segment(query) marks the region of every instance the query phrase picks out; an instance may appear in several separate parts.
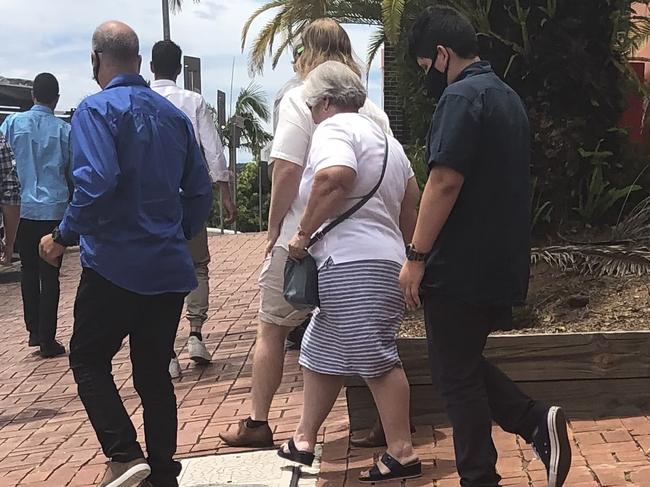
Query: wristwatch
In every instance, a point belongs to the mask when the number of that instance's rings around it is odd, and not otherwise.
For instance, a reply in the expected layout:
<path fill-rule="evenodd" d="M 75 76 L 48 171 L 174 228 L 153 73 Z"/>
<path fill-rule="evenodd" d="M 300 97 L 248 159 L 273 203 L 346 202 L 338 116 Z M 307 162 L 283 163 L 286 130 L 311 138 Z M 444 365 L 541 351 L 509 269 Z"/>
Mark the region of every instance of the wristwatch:
<path fill-rule="evenodd" d="M 413 244 L 409 244 L 406 248 L 406 256 L 408 261 L 419 262 L 424 262 L 427 258 L 427 254 L 418 252 Z"/>
<path fill-rule="evenodd" d="M 70 245 L 66 242 L 65 242 L 58 227 L 58 225 L 52 232 L 52 237 L 54 242 L 65 247 L 67 247 Z"/>

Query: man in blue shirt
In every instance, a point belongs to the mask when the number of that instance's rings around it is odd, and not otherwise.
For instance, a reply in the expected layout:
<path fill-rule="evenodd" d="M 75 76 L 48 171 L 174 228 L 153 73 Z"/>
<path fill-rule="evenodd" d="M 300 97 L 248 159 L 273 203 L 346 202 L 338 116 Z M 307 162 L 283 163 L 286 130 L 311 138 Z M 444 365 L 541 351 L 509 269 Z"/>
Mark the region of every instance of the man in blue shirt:
<path fill-rule="evenodd" d="M 65 348 L 55 340 L 60 289 L 59 278 L 60 259 L 52 265 L 39 258 L 39 242 L 44 235 L 50 234 L 62 218 L 70 198 L 69 180 L 70 158 L 70 125 L 55 116 L 54 111 L 59 99 L 59 85 L 56 78 L 50 73 L 41 73 L 35 79 L 33 85 L 33 108 L 27 112 L 15 114 L 7 118 L 0 128 L 15 153 L 18 175 L 21 185 L 21 218 L 17 236 L 22 269 L 21 287 L 25 321 L 29 335 L 29 346 L 40 346 L 40 355 L 45 358 L 58 356 L 65 353 Z"/>
<path fill-rule="evenodd" d="M 139 74 L 141 61 L 138 37 L 128 25 L 113 21 L 100 25 L 93 35 L 92 62 L 95 79 L 104 90 L 82 101 L 72 120 L 74 195 L 59 227 L 41 242 L 41 254 L 50 261 L 59 257 L 66 246 L 80 238 L 83 271 L 75 304 L 75 324 L 70 349 L 70 362 L 80 396 L 106 456 L 111 460 L 101 487 L 135 486 L 148 477 L 144 485 L 159 487 L 177 487 L 181 465 L 173 460 L 176 449 L 177 429 L 176 400 L 168 368 L 185 296 L 198 285 L 186 242 L 203 229 L 212 205 L 212 191 L 205 161 L 197 144 L 189 118 L 150 88 Z M 134 385 L 142 401 L 148 462 L 144 458 L 134 427 L 122 403 L 111 374 L 111 361 L 127 335 L 129 339 Z"/>

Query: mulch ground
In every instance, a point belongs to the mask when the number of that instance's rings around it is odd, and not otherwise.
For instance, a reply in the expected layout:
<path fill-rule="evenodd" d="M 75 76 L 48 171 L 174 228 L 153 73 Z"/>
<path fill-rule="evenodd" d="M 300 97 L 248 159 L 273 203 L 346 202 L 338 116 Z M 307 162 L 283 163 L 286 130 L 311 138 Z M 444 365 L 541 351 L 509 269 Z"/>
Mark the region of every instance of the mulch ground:
<path fill-rule="evenodd" d="M 543 264 L 533 266 L 527 307 L 515 310 L 515 329 L 507 333 L 550 333 L 638 330 L 650 330 L 650 276 L 610 277 L 586 276 L 562 272 Z M 425 335 L 422 311 L 408 314 L 400 334 L 404 337 L 417 337 Z"/>

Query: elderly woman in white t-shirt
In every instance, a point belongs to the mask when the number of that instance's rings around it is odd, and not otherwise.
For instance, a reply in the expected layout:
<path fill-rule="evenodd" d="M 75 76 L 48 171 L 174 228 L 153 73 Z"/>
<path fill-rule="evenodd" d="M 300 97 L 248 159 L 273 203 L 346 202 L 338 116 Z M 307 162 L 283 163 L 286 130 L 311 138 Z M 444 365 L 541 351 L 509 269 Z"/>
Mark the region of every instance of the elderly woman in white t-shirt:
<path fill-rule="evenodd" d="M 319 268 L 320 308 L 303 338 L 300 362 L 304 369 L 304 405 L 300 424 L 292 439 L 279 450 L 280 456 L 300 463 L 311 464 L 318 431 L 331 409 L 340 391 L 345 376 L 361 376 L 371 389 L 384 427 L 388 446 L 387 452 L 376 465 L 360 475 L 360 481 L 369 482 L 418 477 L 421 473 L 421 464 L 412 447 L 409 418 L 409 386 L 397 352 L 396 335 L 404 315 L 404 304 L 399 284 L 399 274 L 405 258 L 405 243 L 410 241 L 414 229 L 419 191 L 411 166 L 399 142 L 385 133 L 373 120 L 359 113 L 366 100 L 366 91 L 359 77 L 344 64 L 332 61 L 320 65 L 310 74 L 304 85 L 304 95 L 315 122 L 320 125 L 315 131 L 299 194 L 305 208 L 298 231 L 289 244 L 290 257 L 305 258 L 310 237 L 326 224 L 371 192 L 381 178 L 385 153 L 388 152 L 385 175 L 377 191 L 365 205 L 309 249 Z"/>

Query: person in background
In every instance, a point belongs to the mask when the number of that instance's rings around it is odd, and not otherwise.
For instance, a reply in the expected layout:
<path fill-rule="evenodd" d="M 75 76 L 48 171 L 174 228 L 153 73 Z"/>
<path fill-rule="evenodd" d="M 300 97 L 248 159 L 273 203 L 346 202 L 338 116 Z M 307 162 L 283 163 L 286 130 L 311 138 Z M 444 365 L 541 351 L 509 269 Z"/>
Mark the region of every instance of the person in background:
<path fill-rule="evenodd" d="M 509 327 L 512 321 L 512 307 L 523 303 L 527 296 L 530 259 L 530 134 L 527 114 L 519 96 L 495 74 L 489 63 L 479 59 L 477 35 L 469 20 L 452 7 L 433 6 L 424 10 L 414 24 L 409 39 L 410 51 L 426 74 L 425 87 L 429 95 L 438 99 L 428 139 L 428 178 L 421 203 L 416 228 L 400 278 L 405 299 L 410 309 L 419 308 L 422 295 L 433 376 L 437 377 L 453 429 L 456 463 L 463 487 L 497 487 L 501 481 L 496 469 L 497 454 L 491 435 L 493 421 L 506 431 L 520 436 L 534 447 L 546 467 L 548 487 L 561 487 L 564 483 L 571 467 L 571 450 L 564 411 L 558 406 L 548 407 L 524 394 L 514 382 L 484 358 L 482 353 L 491 330 Z"/>
<path fill-rule="evenodd" d="M 65 353 L 64 345 L 56 341 L 57 319 L 60 292 L 59 271 L 61 260 L 49 264 L 39 257 L 39 243 L 42 237 L 51 233 L 61 220 L 70 199 L 70 125 L 53 114 L 59 100 L 59 83 L 51 73 L 41 73 L 33 80 L 33 107 L 29 111 L 10 115 L 0 127 L 0 131 L 5 135 L 15 153 L 17 173 L 21 183 L 21 218 L 17 236 L 22 269 L 21 286 L 25 323 L 29 333 L 28 346 L 40 347 L 40 355 L 44 358 L 56 357 Z"/>
<path fill-rule="evenodd" d="M 186 114 L 192 123 L 194 133 L 206 159 L 211 180 L 219 186 L 228 224 L 233 222 L 236 216 L 236 209 L 231 198 L 229 173 L 223 147 L 208 105 L 200 94 L 178 87 L 176 81 L 182 70 L 181 60 L 182 56 L 181 48 L 171 40 L 158 41 L 153 47 L 150 67 L 156 79 L 151 83 L 151 88 L 164 97 Z M 198 235 L 188 242 L 199 286 L 186 299 L 186 316 L 190 326 L 190 335 L 188 341 L 189 358 L 196 363 L 204 365 L 211 361 L 211 356 L 203 342 L 202 327 L 208 317 L 209 303 L 209 268 L 210 256 L 208 242 L 206 227 Z M 175 352 L 168 368 L 173 379 L 181 376 L 181 368 Z"/>
<path fill-rule="evenodd" d="M 0 208 L 2 215 L 2 221 L 4 232 L 3 238 L 0 241 L 0 265 L 10 265 L 12 260 L 16 235 L 19 224 L 20 216 L 20 192 L 21 194 L 20 183 L 16 171 L 14 154 L 1 132 L 0 135 Z"/>
<path fill-rule="evenodd" d="M 280 104 L 286 93 L 292 89 L 302 84 L 301 78 L 296 74 L 288 80 L 280 89 L 277 93 L 274 99 L 272 123 L 273 125 L 273 134 L 277 129 L 279 121 Z M 301 55 L 304 51 L 304 47 L 301 41 L 298 41 L 292 51 L 292 67 L 295 74 L 296 70 L 296 65 Z"/>
<path fill-rule="evenodd" d="M 271 447 L 273 443 L 273 434 L 267 420 L 273 398 L 281 382 L 284 364 L 285 342 L 291 330 L 305 321 L 309 311 L 294 309 L 283 297 L 284 269 L 288 254 L 288 242 L 295 232 L 304 209 L 303 204 L 297 197 L 301 179 L 315 125 L 300 85 L 288 91 L 280 103 L 279 120 L 270 157 L 273 165 L 271 202 L 269 216 L 266 257 L 260 276 L 260 308 L 252 378 L 252 409 L 250 417 L 239 422 L 238 428 L 220 434 L 221 439 L 231 447 Z M 313 69 L 325 62 L 331 60 L 342 62 L 350 67 L 361 80 L 362 75 L 359 67 L 353 58 L 350 40 L 344 29 L 333 19 L 317 19 L 302 32 L 303 51 L 298 58 L 295 67 L 297 74 L 303 81 Z M 384 112 L 367 99 L 360 112 L 374 119 L 385 133 L 391 134 L 388 118 Z"/>
<path fill-rule="evenodd" d="M 82 274 L 75 302 L 74 327 L 70 348 L 70 364 L 81 399 L 104 452 L 110 460 L 101 487 L 151 486 L 156 487 L 177 487 L 181 464 L 173 459 L 177 444 L 177 408 L 174 389 L 168 369 L 185 296 L 198 285 L 186 242 L 203 230 L 212 205 L 212 190 L 205 162 L 187 116 L 151 89 L 139 74 L 141 63 L 138 37 L 130 27 L 121 22 L 111 21 L 100 25 L 93 34 L 91 57 L 94 77 L 103 91 L 84 99 L 72 119 L 74 195 L 62 221 L 52 234 L 41 240 L 41 256 L 51 262 L 57 262 L 67 246 L 80 239 Z M 111 373 L 112 360 L 127 336 L 129 340 L 134 386 L 142 401 L 148 462 L 144 457 L 135 429 L 122 402 Z"/>
<path fill-rule="evenodd" d="M 304 379 L 304 400 L 300 423 L 289 442 L 277 452 L 283 458 L 310 466 L 313 461 L 318 432 L 333 406 L 342 388 L 345 376 L 360 376 L 367 382 L 379 410 L 388 445 L 387 451 L 370 471 L 361 473 L 359 481 L 370 483 L 418 477 L 422 474 L 421 463 L 413 448 L 409 426 L 409 385 L 397 351 L 396 336 L 403 319 L 405 307 L 399 284 L 399 275 L 405 256 L 405 242 L 411 240 L 417 217 L 419 190 L 411 165 L 398 141 L 388 136 L 372 119 L 359 113 L 366 101 L 366 90 L 357 74 L 341 62 L 329 61 L 314 69 L 305 82 L 304 97 L 318 127 L 314 134 L 298 197 L 304 210 L 289 246 L 290 258 L 301 260 L 311 253 L 318 267 L 319 309 L 305 335 L 300 356 Z M 313 236 L 327 224 L 375 191 L 363 206 L 320 239 L 307 251 Z"/>

